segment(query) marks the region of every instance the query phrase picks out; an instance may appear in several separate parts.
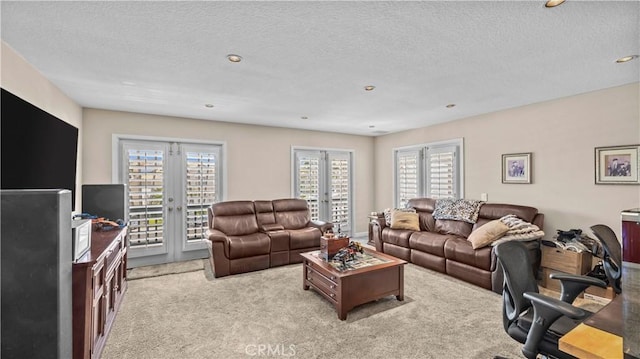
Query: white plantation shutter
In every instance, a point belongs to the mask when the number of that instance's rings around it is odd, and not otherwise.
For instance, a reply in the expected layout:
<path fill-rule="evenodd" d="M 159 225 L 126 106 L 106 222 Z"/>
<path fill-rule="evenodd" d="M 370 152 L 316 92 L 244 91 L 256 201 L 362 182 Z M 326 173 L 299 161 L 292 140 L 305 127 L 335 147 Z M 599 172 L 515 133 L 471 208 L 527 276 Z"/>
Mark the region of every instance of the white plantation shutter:
<path fill-rule="evenodd" d="M 185 219 L 186 227 L 185 229 L 187 242 L 191 242 L 204 241 L 208 224 L 208 219 L 207 208 L 212 204 L 218 201 L 218 181 L 220 177 L 218 169 L 219 157 L 220 149 L 215 147 L 209 146 L 186 145 L 184 150 L 185 176 L 184 187 L 186 203 Z"/>
<path fill-rule="evenodd" d="M 164 243 L 164 222 L 163 218 L 164 194 L 164 166 L 166 159 L 165 150 L 161 147 L 151 145 L 147 146 L 139 146 L 131 145 L 125 147 L 126 155 L 127 184 L 129 189 L 129 211 L 130 215 L 129 232 L 130 248 L 139 248 L 162 247 Z"/>
<path fill-rule="evenodd" d="M 319 151 L 296 151 L 295 156 L 295 187 L 295 197 L 307 200 L 310 210 L 311 220 L 319 220 L 319 198 L 320 165 L 321 155 Z"/>
<path fill-rule="evenodd" d="M 406 206 L 407 201 L 412 198 L 423 197 L 436 198 L 462 198 L 463 179 L 462 172 L 462 139 L 423 145 L 395 150 L 395 198 L 396 206 L 401 208 Z"/>
<path fill-rule="evenodd" d="M 350 219 L 350 155 L 347 153 L 330 153 L 328 155 L 330 164 L 331 176 L 331 222 L 335 224 L 340 224 L 341 231 L 345 232 L 349 231 L 351 226 Z"/>
<path fill-rule="evenodd" d="M 428 175 L 426 179 L 427 197 L 438 199 L 439 198 L 458 198 L 456 166 L 456 147 L 442 147 L 440 148 L 427 148 L 426 153 L 426 162 Z"/>
<path fill-rule="evenodd" d="M 399 208 L 404 208 L 409 199 L 419 197 L 422 192 L 421 187 L 422 160 L 421 162 L 422 153 L 421 149 L 414 150 L 398 151 L 396 154 L 396 189 L 397 197 L 396 206 Z"/>
<path fill-rule="evenodd" d="M 307 200 L 310 209 L 311 219 L 332 222 L 336 231 L 339 225 L 341 232 L 350 233 L 352 222 L 352 201 L 351 192 L 352 180 L 351 176 L 352 154 L 346 151 L 337 151 L 306 149 L 293 149 L 293 172 L 294 177 L 293 192 L 295 197 Z"/>

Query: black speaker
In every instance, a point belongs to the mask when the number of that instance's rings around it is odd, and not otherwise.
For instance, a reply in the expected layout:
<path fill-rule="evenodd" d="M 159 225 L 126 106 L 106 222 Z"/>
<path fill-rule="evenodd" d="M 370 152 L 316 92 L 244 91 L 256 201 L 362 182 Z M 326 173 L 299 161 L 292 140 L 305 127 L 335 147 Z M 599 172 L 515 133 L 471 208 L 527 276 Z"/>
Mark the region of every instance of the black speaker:
<path fill-rule="evenodd" d="M 0 190 L 1 206 L 1 281 L 2 298 L 1 303 L 1 358 L 53 358 L 66 359 L 72 357 L 72 246 L 71 213 L 72 193 L 67 190 L 57 190 Z"/>
<path fill-rule="evenodd" d="M 127 202 L 128 198 L 127 188 L 125 184 L 93 184 L 82 186 L 82 212 L 87 213 L 101 217 L 107 218 L 114 221 L 120 219 L 128 223 L 129 219 L 128 208 Z"/>

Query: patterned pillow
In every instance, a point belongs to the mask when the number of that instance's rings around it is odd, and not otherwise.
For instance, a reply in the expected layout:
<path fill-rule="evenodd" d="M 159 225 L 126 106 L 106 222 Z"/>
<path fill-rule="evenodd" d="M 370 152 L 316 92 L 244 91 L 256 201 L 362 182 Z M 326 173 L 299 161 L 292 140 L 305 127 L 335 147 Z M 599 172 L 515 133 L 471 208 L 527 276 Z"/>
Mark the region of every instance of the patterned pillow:
<path fill-rule="evenodd" d="M 510 214 L 498 219 L 503 223 L 507 225 L 509 229 L 502 238 L 491 243 L 493 247 L 503 242 L 512 240 L 521 241 L 529 241 L 538 239 L 544 237 L 544 232 L 537 226 L 525 221 L 514 215 Z"/>
<path fill-rule="evenodd" d="M 413 208 L 395 208 L 393 209 L 389 208 L 385 208 L 383 212 L 385 218 L 386 226 L 390 227 L 392 222 L 391 214 L 393 210 L 395 210 L 410 213 L 416 213 L 416 210 Z"/>

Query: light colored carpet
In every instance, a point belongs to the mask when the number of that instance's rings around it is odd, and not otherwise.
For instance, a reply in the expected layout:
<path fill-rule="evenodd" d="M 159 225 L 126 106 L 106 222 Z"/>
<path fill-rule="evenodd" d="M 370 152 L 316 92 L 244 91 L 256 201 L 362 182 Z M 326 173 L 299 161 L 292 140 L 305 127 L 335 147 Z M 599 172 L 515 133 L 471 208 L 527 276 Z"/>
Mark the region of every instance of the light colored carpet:
<path fill-rule="evenodd" d="M 134 280 L 165 275 L 183 273 L 203 270 L 203 260 L 201 259 L 187 261 L 139 267 L 128 270 L 127 277 L 128 280 Z"/>
<path fill-rule="evenodd" d="M 339 320 L 333 306 L 312 290 L 302 291 L 302 270 L 299 264 L 215 279 L 211 278 L 210 268 L 200 271 L 154 277 L 131 281 L 103 354 L 102 358 L 245 358 L 258 356 L 259 348 L 272 349 L 271 356 L 306 358 L 491 358 L 496 355 L 520 359 L 520 345 L 508 337 L 502 327 L 500 295 L 411 264 L 405 266 L 405 301 L 399 302 L 393 296 L 355 308 L 349 313 L 346 321 Z"/>

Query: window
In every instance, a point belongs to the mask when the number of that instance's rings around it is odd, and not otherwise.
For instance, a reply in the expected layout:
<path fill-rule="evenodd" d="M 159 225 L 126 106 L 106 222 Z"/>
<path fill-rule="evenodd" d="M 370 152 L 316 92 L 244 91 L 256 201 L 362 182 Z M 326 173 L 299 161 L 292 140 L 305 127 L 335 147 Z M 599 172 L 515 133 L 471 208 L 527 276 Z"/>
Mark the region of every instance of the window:
<path fill-rule="evenodd" d="M 412 146 L 394 150 L 395 168 L 395 205 L 400 208 L 405 207 L 409 199 L 421 197 L 440 198 L 462 198 L 463 179 L 462 172 L 462 150 L 463 144 L 462 139 Z"/>
<path fill-rule="evenodd" d="M 297 198 L 305 199 L 309 204 L 312 220 L 320 220 L 332 222 L 336 229 L 338 224 L 342 232 L 349 234 L 352 228 L 352 200 L 351 196 L 352 178 L 351 173 L 352 153 L 348 151 L 316 150 L 309 149 L 293 149 L 293 156 L 293 187 L 293 195 Z"/>

